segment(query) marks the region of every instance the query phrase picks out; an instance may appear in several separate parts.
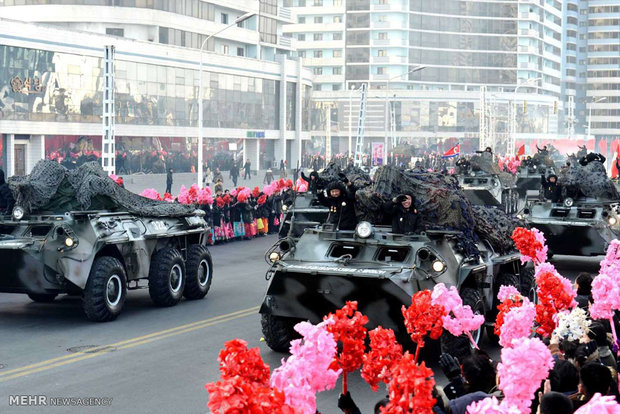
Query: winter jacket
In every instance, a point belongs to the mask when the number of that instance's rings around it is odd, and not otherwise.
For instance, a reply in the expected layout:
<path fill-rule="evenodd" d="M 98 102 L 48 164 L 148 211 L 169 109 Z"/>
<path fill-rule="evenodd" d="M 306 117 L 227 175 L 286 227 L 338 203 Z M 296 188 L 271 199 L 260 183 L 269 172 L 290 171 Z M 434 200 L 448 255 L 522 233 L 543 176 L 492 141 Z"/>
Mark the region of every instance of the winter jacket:
<path fill-rule="evenodd" d="M 353 184 L 346 186 L 340 181 L 335 181 L 330 183 L 325 191 L 318 194 L 318 199 L 320 203 L 329 208 L 330 211 L 326 222 L 335 225 L 338 230 L 354 230 L 357 225 L 357 219 L 355 211 L 355 195 L 356 189 Z M 336 198 L 330 196 L 331 189 L 340 189 L 340 196 Z"/>
<path fill-rule="evenodd" d="M 7 214 L 11 214 L 14 206 L 14 200 L 12 192 L 9 187 L 5 180 L 4 170 L 0 170 L 0 214 L 4 213 Z"/>
<path fill-rule="evenodd" d="M 415 209 L 413 200 L 410 209 L 405 209 L 402 205 L 400 201 L 394 202 L 391 200 L 383 203 L 383 211 L 392 218 L 392 233 L 401 234 L 410 234 L 415 233 L 418 229 L 419 221 L 419 217 L 417 209 Z"/>

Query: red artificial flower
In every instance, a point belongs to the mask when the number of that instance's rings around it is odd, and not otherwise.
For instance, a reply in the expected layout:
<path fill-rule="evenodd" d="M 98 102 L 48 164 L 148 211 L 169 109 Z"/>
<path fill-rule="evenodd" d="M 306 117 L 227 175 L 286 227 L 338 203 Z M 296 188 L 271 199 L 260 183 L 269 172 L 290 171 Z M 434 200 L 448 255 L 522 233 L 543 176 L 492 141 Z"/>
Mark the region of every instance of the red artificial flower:
<path fill-rule="evenodd" d="M 537 274 L 537 285 L 538 303 L 536 306 L 536 322 L 539 326 L 536 332 L 545 337 L 550 337 L 556 326 L 554 316 L 559 312 L 571 309 L 574 305 L 574 291 L 573 295 L 566 289 L 564 284 L 560 278 L 551 271 L 544 270 Z"/>
<path fill-rule="evenodd" d="M 237 199 L 238 203 L 246 203 L 247 201 L 247 195 L 244 193 L 242 192 L 237 195 Z"/>
<path fill-rule="evenodd" d="M 225 194 L 223 198 L 224 203 L 226 204 L 230 204 L 231 200 L 231 198 L 229 194 Z"/>
<path fill-rule="evenodd" d="M 401 310 L 405 320 L 405 326 L 412 339 L 420 348 L 424 347 L 424 337 L 429 334 L 432 339 L 438 339 L 441 335 L 443 331 L 443 317 L 446 313 L 444 307 L 440 305 L 433 305 L 431 302 L 431 290 L 424 290 L 416 293 L 412 298 L 412 304 L 407 308 L 403 305 Z"/>
<path fill-rule="evenodd" d="M 435 383 L 432 370 L 426 367 L 424 361 L 419 366 L 416 362 L 414 356 L 406 352 L 403 357 L 394 367 L 392 372 L 393 376 L 388 385 L 389 397 L 389 402 L 386 406 L 381 408 L 381 414 L 432 414 L 436 399 L 432 397 L 432 393 Z"/>
<path fill-rule="evenodd" d="M 286 188 L 291 188 L 293 187 L 293 183 L 291 179 L 288 179 L 285 183 Z"/>
<path fill-rule="evenodd" d="M 258 186 L 256 186 L 252 191 L 252 195 L 254 198 L 258 198 L 260 194 L 260 190 Z"/>
<path fill-rule="evenodd" d="M 266 194 L 265 196 L 264 194 L 260 196 L 257 201 L 258 205 L 261 205 L 265 204 L 266 200 Z"/>
<path fill-rule="evenodd" d="M 348 301 L 343 308 L 336 311 L 335 314 L 329 314 L 324 319 L 333 318 L 334 324 L 328 325 L 328 331 L 333 334 L 336 341 L 342 344 L 341 350 L 338 357 L 338 366 L 342 369 L 344 373 L 353 372 L 359 368 L 362 362 L 365 348 L 365 342 L 367 331 L 364 325 L 368 324 L 368 318 L 357 310 L 357 301 Z"/>
<path fill-rule="evenodd" d="M 521 227 L 517 227 L 513 232 L 511 237 L 514 242 L 516 247 L 523 256 L 528 257 L 533 259 L 537 257 L 537 251 L 543 250 L 543 245 L 536 238 L 533 232 L 525 228 Z"/>
<path fill-rule="evenodd" d="M 388 383 L 392 377 L 392 368 L 399 362 L 403 355 L 402 347 L 396 340 L 393 330 L 380 327 L 368 332 L 370 339 L 370 351 L 363 356 L 363 366 L 361 372 L 362 377 L 376 393 L 380 382 Z"/>
<path fill-rule="evenodd" d="M 216 204 L 218 208 L 223 208 L 225 204 L 224 199 L 223 201 L 222 197 L 217 197 L 216 200 Z"/>
<path fill-rule="evenodd" d="M 239 376 L 249 381 L 257 382 L 261 384 L 268 385 L 270 376 L 270 370 L 268 365 L 264 363 L 261 357 L 259 348 L 247 349 L 247 342 L 239 339 L 235 339 L 225 343 L 224 348 L 219 352 L 218 360 L 220 363 L 220 370 L 222 378 Z"/>
<path fill-rule="evenodd" d="M 501 332 L 501 328 L 504 323 L 504 317 L 510 310 L 514 308 L 521 307 L 523 303 L 521 296 L 516 298 L 509 298 L 505 300 L 501 303 L 497 307 L 499 311 L 496 320 L 494 328 L 494 332 L 498 337 Z"/>

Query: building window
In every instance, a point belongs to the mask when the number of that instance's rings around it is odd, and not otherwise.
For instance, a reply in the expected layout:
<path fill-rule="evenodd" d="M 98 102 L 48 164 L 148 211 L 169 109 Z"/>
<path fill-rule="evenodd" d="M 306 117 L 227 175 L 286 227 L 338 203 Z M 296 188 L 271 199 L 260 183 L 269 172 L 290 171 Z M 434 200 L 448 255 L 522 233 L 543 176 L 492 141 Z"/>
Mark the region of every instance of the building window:
<path fill-rule="evenodd" d="M 381 40 L 387 40 L 388 36 L 387 38 L 387 32 L 379 32 L 378 35 L 378 39 Z"/>
<path fill-rule="evenodd" d="M 124 29 L 122 28 L 106 28 L 106 34 L 120 37 L 124 37 Z"/>
<path fill-rule="evenodd" d="M 306 56 L 306 51 L 300 51 L 299 50 L 298 55 L 300 58 L 305 58 Z"/>
<path fill-rule="evenodd" d="M 322 67 L 314 67 L 313 70 L 314 75 L 322 75 L 323 71 L 322 72 Z"/>
<path fill-rule="evenodd" d="M 342 73 L 342 67 L 333 67 L 333 74 L 336 75 L 341 75 Z"/>
<path fill-rule="evenodd" d="M 342 40 L 343 38 L 343 36 L 341 32 L 336 32 L 334 33 L 333 34 L 333 40 Z"/>
<path fill-rule="evenodd" d="M 222 45 L 222 54 L 227 55 L 229 54 L 229 46 L 227 45 Z"/>
<path fill-rule="evenodd" d="M 386 51 L 387 50 L 380 49 L 382 50 L 378 50 L 378 52 L 377 56 L 382 57 L 383 57 L 387 56 Z"/>
<path fill-rule="evenodd" d="M 314 0 L 314 6 L 321 7 L 319 6 L 323 6 L 323 1 L 321 0 Z"/>
<path fill-rule="evenodd" d="M 333 18 L 333 22 L 336 23 L 342 23 L 342 17 L 340 16 L 334 16 Z"/>
<path fill-rule="evenodd" d="M 384 67 L 378 67 L 377 70 L 377 74 L 380 75 L 384 75 L 386 72 L 386 68 Z"/>
<path fill-rule="evenodd" d="M 378 3 L 378 4 L 385 5 L 389 4 L 389 0 L 379 0 Z"/>
<path fill-rule="evenodd" d="M 314 41 L 319 41 L 323 40 L 323 38 L 322 33 L 315 33 L 313 36 Z"/>
<path fill-rule="evenodd" d="M 297 35 L 297 39 L 300 41 L 305 41 L 306 39 L 306 38 L 305 34 L 300 33 Z"/>
<path fill-rule="evenodd" d="M 221 23 L 224 24 L 228 24 L 228 14 L 224 13 L 221 13 Z"/>
<path fill-rule="evenodd" d="M 245 56 L 245 49 L 242 47 L 237 47 L 237 56 L 241 56 L 241 57 Z"/>
<path fill-rule="evenodd" d="M 323 52 L 321 50 L 318 50 L 314 51 L 314 55 L 313 53 L 314 58 L 322 58 L 323 56 Z"/>
<path fill-rule="evenodd" d="M 314 23 L 319 23 L 317 24 L 323 23 L 323 17 L 321 16 L 315 16 L 314 19 Z"/>
<path fill-rule="evenodd" d="M 387 15 L 380 15 L 377 17 L 377 21 L 380 22 L 385 22 L 387 21 L 386 16 Z"/>
<path fill-rule="evenodd" d="M 334 58 L 338 58 L 342 57 L 342 50 L 341 50 L 338 49 L 333 51 L 333 56 Z"/>
<path fill-rule="evenodd" d="M 337 91 L 341 90 L 342 85 L 340 84 L 334 84 L 333 83 L 332 88 L 333 91 Z"/>
<path fill-rule="evenodd" d="M 305 24 L 306 22 L 306 18 L 305 16 L 302 16 L 298 17 L 298 23 L 301 24 Z"/>

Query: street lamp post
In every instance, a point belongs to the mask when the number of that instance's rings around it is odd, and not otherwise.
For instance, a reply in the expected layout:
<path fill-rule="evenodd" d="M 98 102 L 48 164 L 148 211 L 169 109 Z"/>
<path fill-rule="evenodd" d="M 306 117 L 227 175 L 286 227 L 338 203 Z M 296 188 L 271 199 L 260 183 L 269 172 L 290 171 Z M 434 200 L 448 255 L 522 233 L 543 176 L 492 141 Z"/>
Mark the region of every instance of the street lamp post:
<path fill-rule="evenodd" d="M 239 17 L 232 23 L 212 34 L 206 37 L 202 43 L 199 51 L 200 55 L 199 74 L 198 106 L 198 148 L 197 184 L 202 187 L 203 181 L 203 95 L 203 50 L 205 46 L 210 39 L 231 27 L 232 27 L 256 15 L 254 12 L 249 12 Z"/>
<path fill-rule="evenodd" d="M 603 101 L 607 99 L 606 97 L 600 97 L 600 98 L 592 100 L 590 103 L 589 107 L 588 122 L 587 132 L 586 143 L 589 138 L 590 138 L 591 132 L 591 126 L 592 108 L 592 104 L 598 103 Z"/>
<path fill-rule="evenodd" d="M 422 70 L 427 67 L 423 65 L 415 67 L 407 72 L 402 74 L 400 74 L 388 79 L 386 82 L 385 101 L 384 105 L 385 109 L 384 114 L 385 121 L 384 146 L 384 151 L 383 164 L 387 166 L 388 142 L 388 123 L 389 111 L 388 107 L 389 103 L 389 95 L 390 83 L 391 81 L 402 77 L 418 71 Z"/>
<path fill-rule="evenodd" d="M 506 150 L 507 156 L 515 155 L 516 133 L 517 128 L 516 119 L 516 114 L 517 110 L 516 101 L 516 96 L 519 88 L 522 87 L 527 86 L 528 84 L 542 80 L 542 76 L 537 78 L 529 78 L 524 82 L 518 83 L 514 90 L 511 108 L 512 108 L 511 125 L 510 137 L 508 141 Z"/>

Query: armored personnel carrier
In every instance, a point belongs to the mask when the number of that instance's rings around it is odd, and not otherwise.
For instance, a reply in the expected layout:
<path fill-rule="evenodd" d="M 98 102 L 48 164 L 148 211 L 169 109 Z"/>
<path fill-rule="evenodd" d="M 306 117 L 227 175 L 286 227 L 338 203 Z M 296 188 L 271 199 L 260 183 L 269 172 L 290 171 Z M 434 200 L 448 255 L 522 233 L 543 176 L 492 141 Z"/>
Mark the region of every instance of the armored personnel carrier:
<path fill-rule="evenodd" d="M 531 226 L 540 229 L 545 235 L 550 255 L 559 254 L 585 256 L 604 255 L 611 240 L 620 237 L 620 197 L 614 183 L 607 178 L 605 167 L 596 161 L 584 166 L 574 163 L 559 174 L 558 183 L 562 189 L 562 199 L 555 202 L 545 199 L 542 191 L 538 199 L 529 201 L 519 215 Z"/>
<path fill-rule="evenodd" d="M 279 231 L 280 238 L 288 237 L 299 238 L 303 233 L 305 228 L 317 226 L 325 222 L 329 212 L 328 208 L 321 205 L 312 193 L 299 193 L 293 192 L 283 200 L 282 209 L 283 216 Z"/>
<path fill-rule="evenodd" d="M 370 318 L 369 329 L 380 325 L 394 330 L 403 341 L 406 337 L 401 307 L 410 305 L 412 295 L 421 290 L 432 289 L 435 284 L 441 283 L 458 288 L 465 304 L 470 305 L 474 311 L 487 317 L 487 331 L 492 332 L 497 307 L 496 295 L 501 285 L 514 285 L 531 298 L 535 299 L 535 284 L 532 271 L 522 266 L 518 252 L 496 253 L 484 240 L 477 243 L 478 255 L 468 256 L 460 244 L 461 231 L 431 230 L 414 235 L 393 235 L 389 228 L 361 222 L 355 231 L 336 231 L 329 225 L 305 230 L 300 240 L 282 239 L 268 251 L 266 257 L 271 265 L 266 275 L 269 285 L 261 309 L 263 334 L 269 347 L 280 352 L 288 350 L 289 342 L 297 336 L 292 327 L 301 320 L 320 321 L 324 315 L 341 307 L 349 300 L 357 300 L 360 311 Z M 451 335 L 446 333 L 442 340 L 446 348 L 450 348 Z M 482 336 L 482 329 L 473 334 L 476 341 Z"/>
<path fill-rule="evenodd" d="M 508 214 L 513 214 L 517 212 L 519 198 L 516 185 L 516 179 L 512 174 L 500 171 L 498 166 L 491 153 L 483 152 L 482 154 L 472 156 L 469 161 L 469 167 L 463 171 L 462 170 L 457 174 L 459 185 L 471 203 L 476 205 L 491 206 L 498 207 Z"/>
<path fill-rule="evenodd" d="M 288 350 L 288 343 L 296 336 L 293 326 L 300 320 L 319 321 L 324 315 L 341 307 L 349 300 L 356 300 L 360 310 L 370 318 L 369 327 L 381 326 L 394 329 L 403 341 L 407 339 L 400 307 L 411 304 L 411 296 L 419 290 L 430 289 L 438 282 L 457 287 L 466 304 L 487 317 L 487 328 L 491 333 L 497 305 L 496 295 L 500 285 L 513 285 L 535 300 L 535 284 L 532 270 L 522 266 L 510 236 L 515 227 L 523 223 L 497 209 L 471 205 L 452 177 L 441 174 L 400 170 L 393 167 L 381 167 L 372 186 L 356 191 L 356 209 L 361 220 L 355 231 L 341 231 L 328 224 L 306 229 L 299 239 L 289 237 L 279 240 L 265 255 L 271 266 L 266 274 L 269 284 L 261 309 L 263 333 L 267 343 L 274 351 Z M 380 201 L 404 192 L 414 195 L 423 227 L 418 233 L 406 235 L 392 233 L 390 228 L 370 223 L 385 223 Z M 463 339 L 444 334 L 441 341 L 447 350 L 463 349 L 450 345 Z M 473 335 L 477 339 L 483 334 L 480 330 Z"/>
<path fill-rule="evenodd" d="M 212 281 L 213 269 L 211 257 L 206 245 L 208 228 L 203 212 L 192 207 L 146 199 L 121 188 L 105 174 L 96 163 L 88 163 L 71 172 L 53 161 L 41 161 L 28 177 L 15 177 L 8 181 L 17 201 L 11 216 L 0 217 L 0 261 L 4 264 L 0 273 L 0 292 L 21 293 L 38 302 L 52 302 L 57 295 L 64 293 L 83 296 L 83 309 L 88 319 L 95 321 L 112 321 L 122 312 L 128 289 L 148 288 L 152 301 L 159 306 L 174 306 L 184 297 L 188 299 L 202 299 L 208 292 Z"/>
<path fill-rule="evenodd" d="M 533 194 L 534 198 L 537 194 L 541 184 L 541 175 L 548 175 L 555 172 L 556 168 L 555 163 L 547 151 L 537 152 L 533 157 L 529 157 L 523 160 L 518 172 L 516 184 L 520 198 L 524 199 L 528 198 L 528 193 Z"/>

